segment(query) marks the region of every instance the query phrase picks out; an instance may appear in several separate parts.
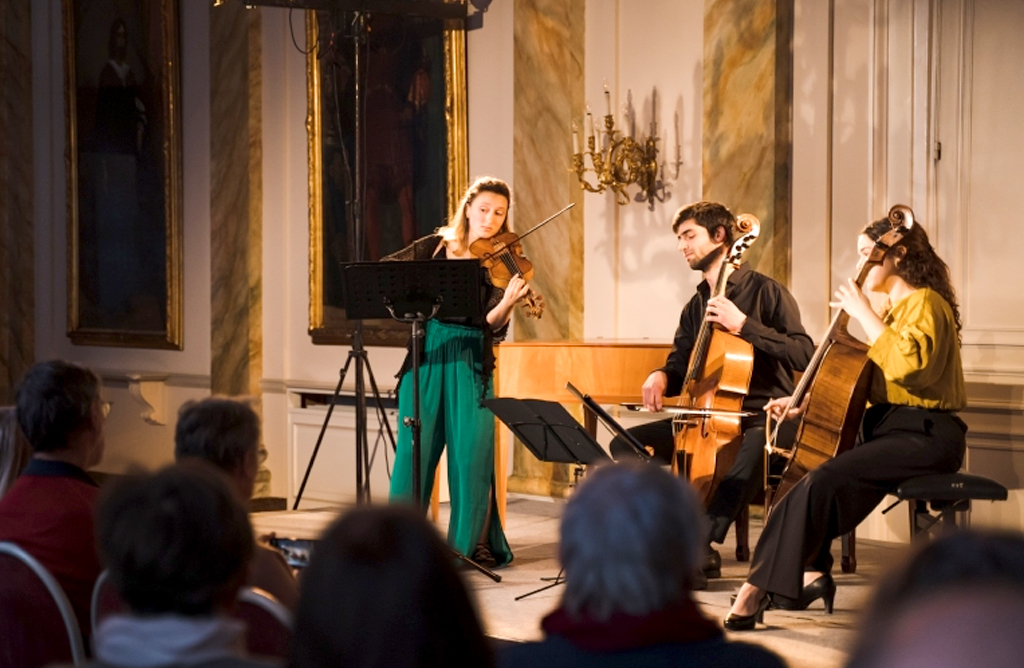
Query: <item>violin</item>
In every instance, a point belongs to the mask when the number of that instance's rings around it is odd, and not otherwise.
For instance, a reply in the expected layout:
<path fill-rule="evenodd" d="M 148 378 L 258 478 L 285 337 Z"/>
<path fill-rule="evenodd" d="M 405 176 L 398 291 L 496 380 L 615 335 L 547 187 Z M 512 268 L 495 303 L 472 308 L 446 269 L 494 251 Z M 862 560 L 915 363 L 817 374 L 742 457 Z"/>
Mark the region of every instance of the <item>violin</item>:
<path fill-rule="evenodd" d="M 505 289 L 513 276 L 520 275 L 529 283 L 534 274 L 533 264 L 526 258 L 520 240 L 538 229 L 574 206 L 573 202 L 559 211 L 521 235 L 509 231 L 474 241 L 469 248 L 470 253 L 480 259 L 482 265 L 488 272 L 492 285 Z M 531 288 L 525 297 L 523 306 L 527 316 L 538 318 L 542 316 L 545 304 L 542 296 Z"/>

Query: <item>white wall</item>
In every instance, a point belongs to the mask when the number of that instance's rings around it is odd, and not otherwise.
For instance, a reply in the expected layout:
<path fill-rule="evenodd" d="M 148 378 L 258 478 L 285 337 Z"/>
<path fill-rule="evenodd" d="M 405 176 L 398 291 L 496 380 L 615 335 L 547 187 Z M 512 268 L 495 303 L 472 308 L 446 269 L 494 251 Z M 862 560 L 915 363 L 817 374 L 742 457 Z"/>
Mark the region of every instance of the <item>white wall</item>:
<path fill-rule="evenodd" d="M 609 88 L 617 127 L 622 128 L 622 110 L 631 91 L 638 132 L 647 136 L 652 115 L 652 91 L 657 88 L 656 114 L 662 164 L 676 159 L 676 143 L 682 163 L 677 178 L 673 167 L 666 166 L 668 197 L 651 211 L 641 203 L 617 206 L 611 193 L 584 195 L 584 337 L 671 342 L 682 306 L 690 297 L 701 277 L 690 269 L 676 249 L 676 240 L 669 225 L 674 210 L 701 197 L 703 0 L 613 0 L 586 3 L 585 95 L 598 125 L 603 122 L 606 107 L 602 90 L 606 81 Z"/>

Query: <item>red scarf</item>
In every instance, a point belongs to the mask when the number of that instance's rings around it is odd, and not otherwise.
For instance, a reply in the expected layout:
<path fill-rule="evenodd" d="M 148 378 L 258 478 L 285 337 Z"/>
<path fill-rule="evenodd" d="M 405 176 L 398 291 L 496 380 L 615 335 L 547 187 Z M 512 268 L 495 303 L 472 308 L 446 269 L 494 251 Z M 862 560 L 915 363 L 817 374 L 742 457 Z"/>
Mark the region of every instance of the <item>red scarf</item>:
<path fill-rule="evenodd" d="M 619 612 L 613 613 L 608 621 L 598 621 L 586 615 L 577 618 L 570 615 L 562 606 L 543 619 L 542 627 L 547 634 L 561 636 L 582 650 L 596 652 L 610 652 L 641 648 L 657 644 L 698 642 L 720 637 L 723 631 L 717 624 L 705 616 L 691 599 L 687 598 L 663 609 L 638 617 Z"/>

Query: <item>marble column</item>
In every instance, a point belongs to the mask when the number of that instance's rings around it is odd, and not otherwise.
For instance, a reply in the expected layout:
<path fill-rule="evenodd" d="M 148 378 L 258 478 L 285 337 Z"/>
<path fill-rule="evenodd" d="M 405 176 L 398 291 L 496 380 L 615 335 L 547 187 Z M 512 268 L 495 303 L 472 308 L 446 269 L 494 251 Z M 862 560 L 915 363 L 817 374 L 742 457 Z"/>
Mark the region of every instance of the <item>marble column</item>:
<path fill-rule="evenodd" d="M 0 102 L 0 406 L 13 403 L 15 386 L 34 359 L 34 321 L 33 182 L 31 20 L 30 4 L 26 2 L 2 2 L 0 6 Z"/>
<path fill-rule="evenodd" d="M 259 400 L 262 371 L 262 221 L 261 10 L 246 10 L 242 3 L 226 3 L 210 9 L 211 102 L 210 125 L 211 147 L 211 389 L 214 394 L 250 396 Z M 269 472 L 262 464 L 255 496 L 265 495 L 269 489 Z"/>
<path fill-rule="evenodd" d="M 585 3 L 574 0 L 514 0 L 514 64 L 513 225 L 521 233 L 573 201 L 577 206 L 524 240 L 524 250 L 536 268 L 531 284 L 543 296 L 546 306 L 541 320 L 515 315 L 514 330 L 516 340 L 581 340 L 583 329 L 583 196 L 575 174 L 570 172 L 572 147 L 570 126 L 573 118 L 582 118 L 584 105 L 584 43 Z M 518 443 L 514 452 L 514 465 L 509 490 L 563 495 L 568 485 L 568 467 L 541 464 Z"/>
<path fill-rule="evenodd" d="M 755 268 L 787 284 L 790 265 L 792 61 L 793 0 L 705 0 L 703 87 L 703 199 L 722 201 L 735 213 L 753 213 L 762 223 L 760 238 L 747 253 L 747 260 Z"/>

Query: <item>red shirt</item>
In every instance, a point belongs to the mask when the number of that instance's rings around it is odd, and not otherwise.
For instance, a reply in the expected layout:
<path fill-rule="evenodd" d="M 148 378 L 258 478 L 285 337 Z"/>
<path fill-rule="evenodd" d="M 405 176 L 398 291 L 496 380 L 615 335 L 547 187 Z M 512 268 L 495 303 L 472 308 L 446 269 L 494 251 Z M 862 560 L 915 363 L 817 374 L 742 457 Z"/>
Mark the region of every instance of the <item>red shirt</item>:
<path fill-rule="evenodd" d="M 91 620 L 89 611 L 92 588 L 101 569 L 97 551 L 94 528 L 94 515 L 99 489 L 95 482 L 81 469 L 63 462 L 33 459 L 0 501 L 0 540 L 15 542 L 48 569 L 65 591 L 76 614 L 82 634 L 88 638 Z"/>

